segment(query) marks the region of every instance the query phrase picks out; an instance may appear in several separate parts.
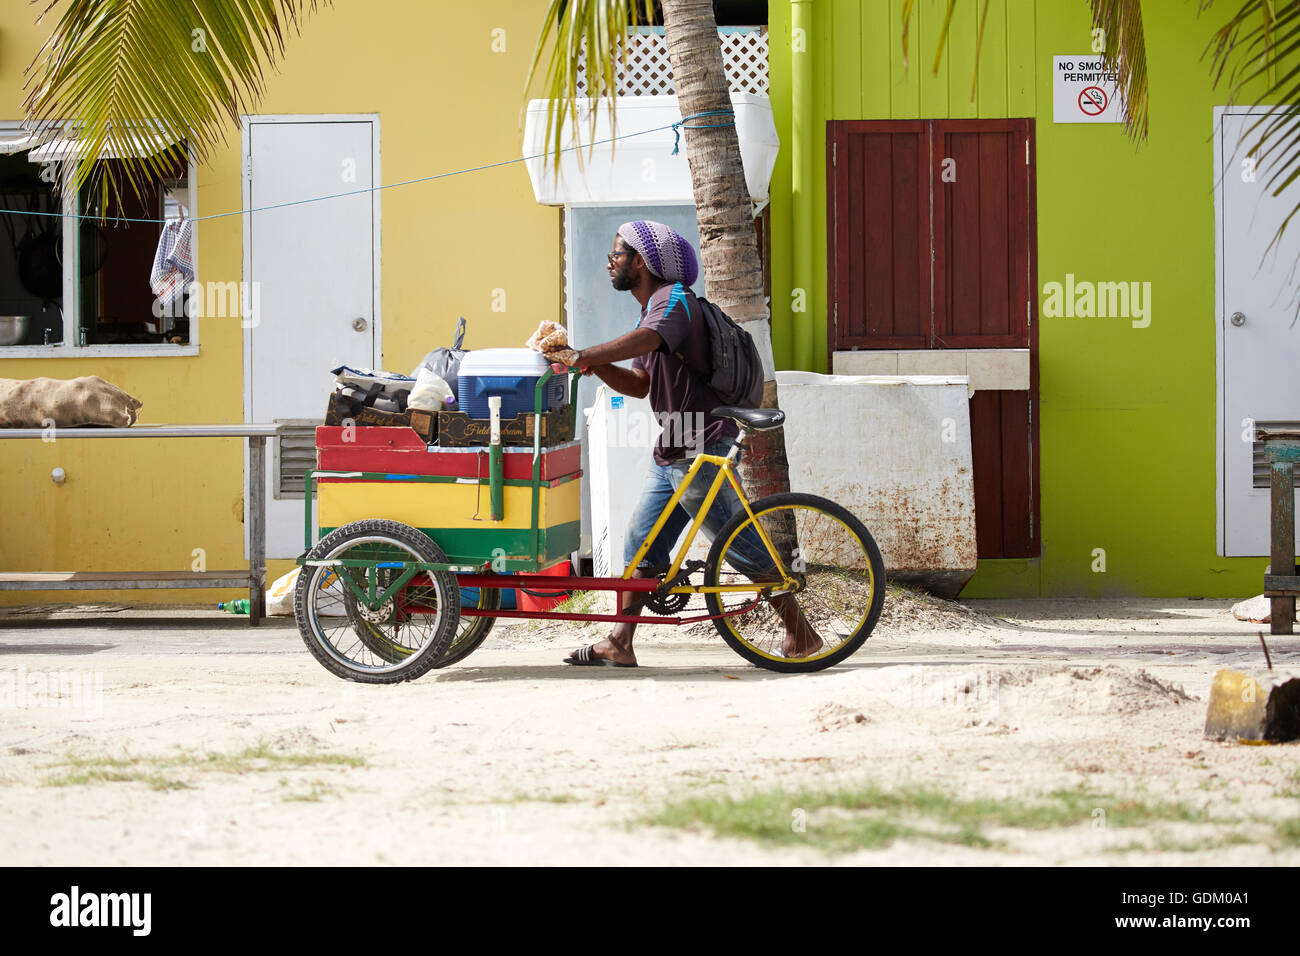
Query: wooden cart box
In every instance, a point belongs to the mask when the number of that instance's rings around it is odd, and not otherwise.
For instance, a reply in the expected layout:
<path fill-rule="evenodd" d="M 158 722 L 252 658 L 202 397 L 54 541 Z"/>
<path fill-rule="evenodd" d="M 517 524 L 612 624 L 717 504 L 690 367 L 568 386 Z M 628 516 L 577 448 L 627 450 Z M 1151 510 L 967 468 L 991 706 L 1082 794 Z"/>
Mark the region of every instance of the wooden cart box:
<path fill-rule="evenodd" d="M 318 469 L 329 470 L 437 475 L 466 478 L 488 478 L 488 451 L 486 447 L 451 447 L 429 446 L 410 428 L 359 427 L 355 428 L 320 426 L 316 430 Z M 579 472 L 582 446 L 577 441 L 564 444 L 541 449 L 540 457 L 540 478 L 546 481 Z M 528 480 L 532 478 L 533 447 L 512 447 L 504 449 L 504 477 L 508 480 Z"/>

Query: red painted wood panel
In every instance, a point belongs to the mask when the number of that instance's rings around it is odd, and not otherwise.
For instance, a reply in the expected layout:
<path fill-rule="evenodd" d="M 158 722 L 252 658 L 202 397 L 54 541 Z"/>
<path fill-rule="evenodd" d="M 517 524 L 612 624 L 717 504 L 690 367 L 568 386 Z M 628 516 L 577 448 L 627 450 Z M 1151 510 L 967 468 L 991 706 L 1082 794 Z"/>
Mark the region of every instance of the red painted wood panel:
<path fill-rule="evenodd" d="M 1027 347 L 1029 334 L 1029 235 L 1031 214 L 1027 184 L 1029 167 L 1025 162 L 1025 143 L 1030 133 L 1027 120 L 934 121 L 935 163 L 939 171 L 935 191 L 936 228 L 935 288 L 944 292 L 943 308 L 936 293 L 934 348 Z M 943 175 L 946 159 L 955 161 L 947 166 L 948 182 Z"/>
<path fill-rule="evenodd" d="M 833 184 L 829 222 L 833 334 L 828 338 L 833 348 L 871 347 L 928 348 L 932 308 L 930 289 L 929 156 L 927 124 L 919 121 L 831 123 L 828 179 Z"/>
<path fill-rule="evenodd" d="M 1039 555 L 1036 492 L 1037 482 L 1029 413 L 1032 392 L 1023 391 L 977 391 L 970 404 L 978 554 L 980 558 L 1034 557 Z"/>

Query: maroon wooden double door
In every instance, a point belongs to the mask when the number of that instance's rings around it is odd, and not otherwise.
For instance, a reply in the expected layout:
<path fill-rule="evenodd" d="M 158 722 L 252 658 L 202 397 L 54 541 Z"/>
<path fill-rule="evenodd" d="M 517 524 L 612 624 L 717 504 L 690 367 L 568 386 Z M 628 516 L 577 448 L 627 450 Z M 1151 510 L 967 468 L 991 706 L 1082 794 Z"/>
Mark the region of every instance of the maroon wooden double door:
<path fill-rule="evenodd" d="M 1026 348 L 1031 356 L 1029 390 L 977 391 L 970 404 L 979 557 L 1031 557 L 1040 555 L 1037 426 L 1036 233 L 1034 211 L 1033 119 L 837 121 L 828 122 L 828 210 L 830 349 L 961 349 Z"/>

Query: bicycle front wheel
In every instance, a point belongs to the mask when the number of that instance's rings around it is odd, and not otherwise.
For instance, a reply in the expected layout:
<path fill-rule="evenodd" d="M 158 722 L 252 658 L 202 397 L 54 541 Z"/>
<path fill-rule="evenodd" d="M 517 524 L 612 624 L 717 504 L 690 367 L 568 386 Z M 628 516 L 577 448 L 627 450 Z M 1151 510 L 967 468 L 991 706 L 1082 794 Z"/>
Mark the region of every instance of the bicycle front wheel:
<path fill-rule="evenodd" d="M 784 672 L 814 671 L 827 668 L 849 657 L 864 643 L 880 616 L 885 594 L 885 571 L 879 549 L 865 525 L 842 506 L 821 497 L 798 493 L 783 493 L 761 499 L 751 506 L 755 519 L 741 510 L 717 534 L 705 566 L 705 585 L 770 585 L 781 577 L 754 524 L 756 519 L 798 586 L 789 593 L 764 596 L 752 609 L 731 616 L 715 618 L 714 624 L 725 641 L 743 657 L 758 666 Z M 706 594 L 710 614 L 718 615 L 744 608 L 755 600 L 755 590 Z"/>

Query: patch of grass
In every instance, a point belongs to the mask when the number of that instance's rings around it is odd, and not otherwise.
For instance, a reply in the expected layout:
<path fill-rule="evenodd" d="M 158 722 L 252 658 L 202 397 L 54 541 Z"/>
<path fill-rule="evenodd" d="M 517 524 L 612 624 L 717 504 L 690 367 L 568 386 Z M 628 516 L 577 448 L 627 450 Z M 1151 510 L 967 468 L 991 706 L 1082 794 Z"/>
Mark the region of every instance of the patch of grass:
<path fill-rule="evenodd" d="M 283 802 L 320 802 L 325 796 L 337 796 L 338 792 L 335 788 L 320 780 L 313 780 L 310 785 L 310 789 L 306 791 L 292 792 L 281 797 Z"/>
<path fill-rule="evenodd" d="M 55 787 L 76 786 L 107 782 L 146 782 L 152 790 L 161 791 L 192 789 L 191 785 L 186 782 L 142 769 L 119 769 L 111 767 L 93 767 L 86 769 L 49 777 L 44 782 L 45 786 Z"/>
<path fill-rule="evenodd" d="M 909 838 L 976 847 L 1000 845 L 987 831 L 991 829 L 1047 830 L 1093 824 L 1102 812 L 1109 828 L 1169 821 L 1208 823 L 1227 823 L 1186 804 L 1113 797 L 1086 791 L 1057 790 L 1031 799 L 964 798 L 934 787 L 912 785 L 889 790 L 869 783 L 827 791 L 766 791 L 739 798 L 698 796 L 670 803 L 638 823 L 688 829 L 705 828 L 721 836 L 747 837 L 773 845 L 805 845 L 833 853 L 886 847 L 899 839 Z"/>
<path fill-rule="evenodd" d="M 1300 818 L 1289 818 L 1276 824 L 1274 834 L 1276 841 L 1282 845 L 1288 847 L 1300 846 Z"/>
<path fill-rule="evenodd" d="M 184 751 L 168 755 L 113 756 L 69 754 L 48 767 L 65 768 L 65 772 L 47 777 L 44 786 L 72 786 L 98 783 L 145 782 L 154 790 L 188 789 L 192 784 L 163 772 L 169 770 L 187 770 L 205 772 L 242 773 L 324 766 L 360 767 L 366 763 L 363 757 L 322 752 L 295 752 L 278 750 L 263 741 L 233 753 Z"/>
<path fill-rule="evenodd" d="M 1261 842 L 1240 831 L 1231 831 L 1188 841 L 1179 841 L 1162 834 L 1149 843 L 1145 843 L 1134 841 L 1122 846 L 1109 847 L 1103 852 L 1119 854 L 1134 852 L 1189 853 L 1221 849 L 1231 846 Z"/>
<path fill-rule="evenodd" d="M 536 794 L 516 793 L 510 797 L 489 801 L 498 804 L 511 804 L 535 802 L 543 802 L 561 804 L 580 802 L 581 798 L 575 795 L 566 793 L 554 794 Z"/>
<path fill-rule="evenodd" d="M 554 612 L 580 614 L 597 613 L 598 592 L 590 591 L 577 591 L 554 608 Z"/>

